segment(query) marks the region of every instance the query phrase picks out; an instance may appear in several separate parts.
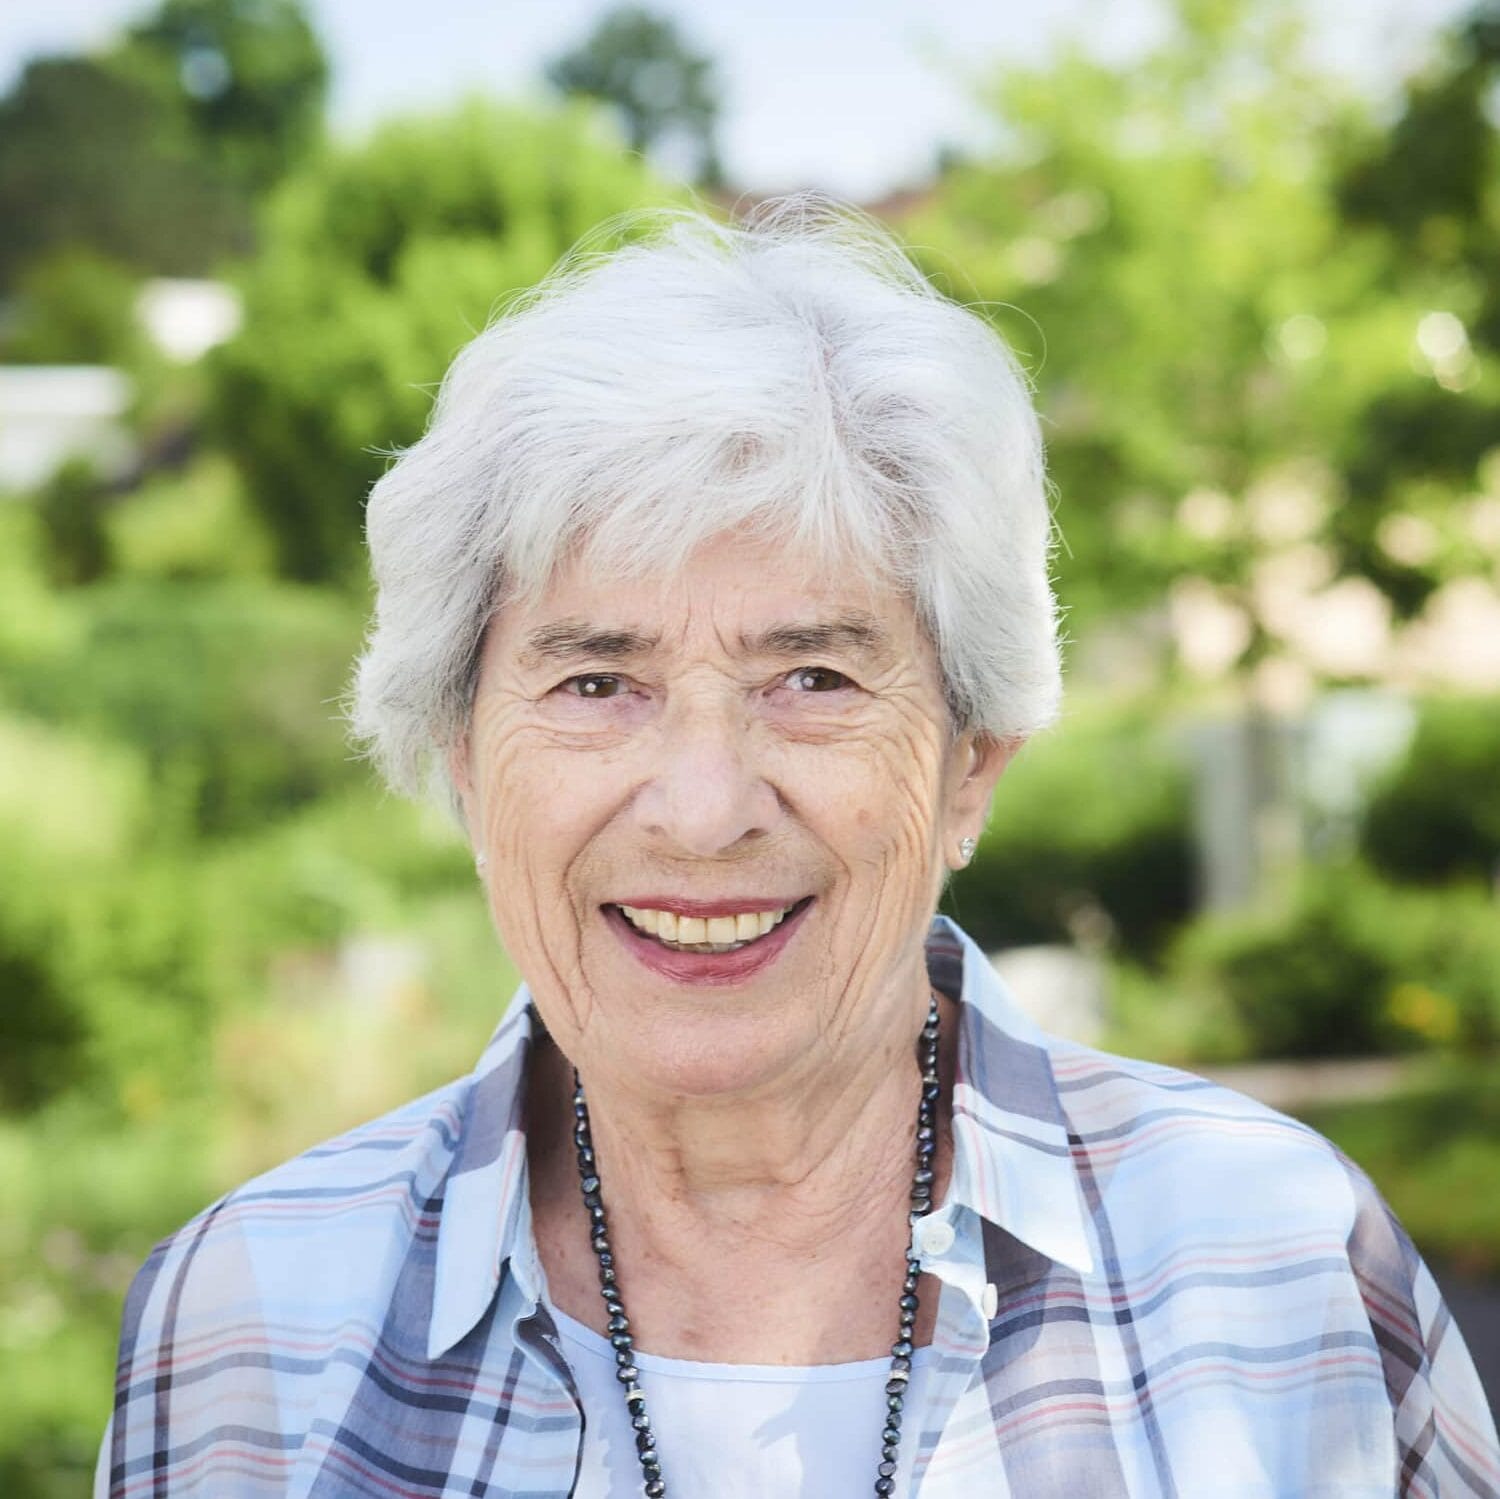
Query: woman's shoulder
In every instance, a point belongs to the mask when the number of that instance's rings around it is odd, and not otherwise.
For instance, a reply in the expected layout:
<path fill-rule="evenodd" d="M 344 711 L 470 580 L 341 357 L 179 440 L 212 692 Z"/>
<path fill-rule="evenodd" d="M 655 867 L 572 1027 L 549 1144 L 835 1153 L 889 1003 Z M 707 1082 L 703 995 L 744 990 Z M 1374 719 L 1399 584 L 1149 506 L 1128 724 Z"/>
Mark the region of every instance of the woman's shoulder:
<path fill-rule="evenodd" d="M 327 1374 L 379 1340 L 395 1280 L 405 1272 L 413 1243 L 432 1233 L 473 1080 L 466 1077 L 319 1144 L 228 1192 L 155 1246 L 130 1284 L 122 1320 L 114 1414 L 101 1469 L 119 1488 L 133 1474 L 168 1466 L 176 1493 L 212 1492 L 216 1481 L 203 1463 L 236 1465 L 245 1494 L 282 1493 L 292 1453 L 277 1453 L 274 1426 L 291 1378 L 321 1369 Z M 246 1433 L 231 1454 L 214 1433 Z M 238 1448 L 256 1448 L 254 1483 Z"/>
<path fill-rule="evenodd" d="M 1226 1221 L 1250 1213 L 1265 1227 L 1289 1227 L 1347 1238 L 1357 1222 L 1385 1208 L 1366 1174 L 1314 1128 L 1224 1083 L 1178 1067 L 1116 1055 L 1077 1043 L 1052 1039 L 1049 1046 L 1054 1079 L 1076 1162 L 1117 1205 L 1127 1193 L 1151 1205 L 1156 1216 L 1173 1207 L 1199 1218 L 1221 1215 Z"/>
<path fill-rule="evenodd" d="M 1108 1128 L 1129 1133 L 1178 1118 L 1223 1121 L 1230 1132 L 1285 1131 L 1304 1137 L 1321 1138 L 1308 1126 L 1256 1098 L 1213 1077 L 1170 1064 L 1113 1053 L 1073 1040 L 1047 1035 L 1046 1042 L 1060 1101 L 1069 1119 L 1088 1129 Z"/>
<path fill-rule="evenodd" d="M 1319 1357 L 1334 1343 L 1371 1362 L 1385 1379 L 1401 1472 L 1432 1478 L 1431 1489 L 1469 1494 L 1491 1493 L 1499 1472 L 1493 1423 L 1474 1366 L 1428 1266 L 1368 1173 L 1315 1129 L 1222 1083 L 1173 1067 L 1119 1057 L 1070 1042 L 1049 1045 L 1073 1158 L 1092 1210 L 1108 1226 L 1112 1274 L 1128 1283 L 1194 1288 L 1196 1314 L 1211 1317 L 1254 1305 L 1256 1326 Z M 1307 1332 L 1307 1308 L 1317 1309 L 1317 1327 Z"/>
<path fill-rule="evenodd" d="M 467 1076 L 316 1145 L 228 1191 L 158 1243 L 137 1273 L 127 1295 L 123 1325 L 126 1342 L 138 1347 L 167 1341 L 180 1361 L 200 1338 L 210 1343 L 231 1327 L 247 1328 L 266 1320 L 266 1308 L 299 1305 L 298 1319 L 328 1325 L 356 1312 L 361 1299 L 375 1292 L 369 1277 L 384 1273 L 393 1247 L 435 1223 L 437 1204 L 457 1143 L 472 1078 Z"/>
<path fill-rule="evenodd" d="M 310 1223 L 333 1222 L 346 1213 L 397 1200 L 402 1193 L 420 1193 L 436 1168 L 440 1177 L 456 1146 L 465 1104 L 474 1080 L 466 1075 L 377 1117 L 312 1145 L 292 1157 L 246 1180 L 197 1214 L 162 1243 L 170 1245 L 235 1228 L 242 1229 L 273 1218 L 280 1225 L 303 1218 Z"/>

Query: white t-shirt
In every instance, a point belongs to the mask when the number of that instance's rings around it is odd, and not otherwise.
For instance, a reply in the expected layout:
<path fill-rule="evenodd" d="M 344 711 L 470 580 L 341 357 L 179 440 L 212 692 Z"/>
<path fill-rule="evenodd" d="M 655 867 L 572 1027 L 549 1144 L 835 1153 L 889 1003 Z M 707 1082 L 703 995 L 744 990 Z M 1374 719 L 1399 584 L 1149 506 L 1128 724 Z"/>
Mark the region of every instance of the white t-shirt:
<path fill-rule="evenodd" d="M 868 1499 L 878 1473 L 890 1358 L 808 1367 L 712 1364 L 636 1354 L 667 1490 L 673 1499 L 765 1499 L 769 1495 L 822 1499 Z M 552 1307 L 565 1355 L 576 1376 L 586 1424 L 577 1499 L 640 1499 L 643 1478 L 612 1346 L 603 1337 Z M 907 1493 L 933 1351 L 925 1347 L 916 1351 L 904 1406 L 903 1432 L 895 1494 Z"/>

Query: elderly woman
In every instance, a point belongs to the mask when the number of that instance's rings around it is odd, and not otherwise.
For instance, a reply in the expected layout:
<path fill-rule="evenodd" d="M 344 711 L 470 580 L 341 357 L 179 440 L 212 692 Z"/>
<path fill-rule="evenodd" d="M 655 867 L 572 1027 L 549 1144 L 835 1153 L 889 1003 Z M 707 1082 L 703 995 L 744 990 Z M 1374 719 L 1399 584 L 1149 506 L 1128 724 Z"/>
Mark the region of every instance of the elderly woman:
<path fill-rule="evenodd" d="M 114 1418 L 100 1458 L 99 1495 L 308 1496 L 1027 1496 L 1495 1495 L 1496 1440 L 1472 1366 L 1426 1269 L 1366 1178 L 1308 1129 L 1203 1080 L 1052 1039 L 1021 1017 L 981 953 L 934 909 L 947 876 L 970 858 L 1006 762 L 1056 711 L 1059 678 L 1042 453 L 1024 379 L 990 328 L 934 293 L 883 234 L 851 215 L 793 200 L 736 229 L 673 213 L 628 249 L 574 260 L 470 344 L 448 375 L 428 434 L 378 482 L 368 512 L 379 607 L 354 690 L 354 724 L 395 787 L 446 789 L 466 831 L 498 934 L 526 981 L 471 1076 L 296 1159 L 216 1203 L 152 1253 L 127 1299 Z"/>

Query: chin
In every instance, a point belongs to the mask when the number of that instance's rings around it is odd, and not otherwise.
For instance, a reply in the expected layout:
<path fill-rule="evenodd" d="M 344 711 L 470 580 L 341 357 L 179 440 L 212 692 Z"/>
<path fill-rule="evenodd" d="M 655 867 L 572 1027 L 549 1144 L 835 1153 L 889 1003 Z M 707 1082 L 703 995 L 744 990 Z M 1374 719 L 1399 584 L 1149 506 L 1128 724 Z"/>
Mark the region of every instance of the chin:
<path fill-rule="evenodd" d="M 785 985 L 755 995 L 744 989 L 735 994 L 719 994 L 711 999 L 641 986 L 619 1011 L 606 1000 L 600 1006 L 610 1013 L 607 1022 L 599 1012 L 579 1046 L 579 1071 L 600 1065 L 637 1088 L 663 1096 L 701 1099 L 738 1096 L 763 1090 L 794 1071 L 817 1040 L 805 1008 L 787 1009 L 790 993 Z"/>

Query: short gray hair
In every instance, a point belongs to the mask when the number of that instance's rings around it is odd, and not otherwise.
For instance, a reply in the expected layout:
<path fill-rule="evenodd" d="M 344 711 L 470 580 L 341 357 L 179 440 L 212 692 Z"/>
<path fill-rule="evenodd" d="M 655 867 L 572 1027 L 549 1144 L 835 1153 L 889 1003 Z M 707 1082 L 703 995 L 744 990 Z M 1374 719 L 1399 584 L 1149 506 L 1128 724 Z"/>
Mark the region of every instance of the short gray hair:
<path fill-rule="evenodd" d="M 378 599 L 348 697 L 351 734 L 394 790 L 417 797 L 440 789 L 457 812 L 446 756 L 467 730 L 485 625 L 504 602 L 538 595 L 564 556 L 576 552 L 610 576 L 673 572 L 710 536 L 745 529 L 906 590 L 936 649 L 955 725 L 999 738 L 1026 737 L 1054 719 L 1061 694 L 1056 608 L 1048 574 L 1053 537 L 1039 428 L 1026 379 L 1002 338 L 980 317 L 941 296 L 873 218 L 813 193 L 768 202 L 733 227 L 690 209 L 652 209 L 608 228 L 632 236 L 622 249 L 575 248 L 541 284 L 516 299 L 459 353 L 443 382 L 426 435 L 402 453 L 370 491 L 366 531 Z"/>

